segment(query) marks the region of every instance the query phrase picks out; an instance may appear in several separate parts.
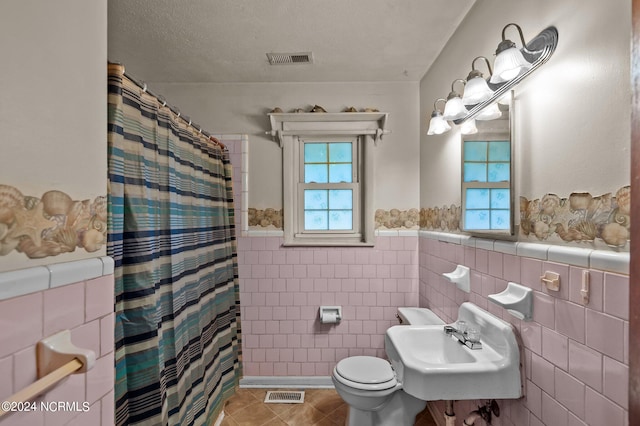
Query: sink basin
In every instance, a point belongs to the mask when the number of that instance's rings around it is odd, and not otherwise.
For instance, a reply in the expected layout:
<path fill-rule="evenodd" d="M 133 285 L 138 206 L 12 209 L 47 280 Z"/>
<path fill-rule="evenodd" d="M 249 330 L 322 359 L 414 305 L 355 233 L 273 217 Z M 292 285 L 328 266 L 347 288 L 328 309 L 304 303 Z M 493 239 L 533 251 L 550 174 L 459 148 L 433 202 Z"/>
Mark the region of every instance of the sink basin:
<path fill-rule="evenodd" d="M 385 349 L 388 355 L 405 392 L 417 398 L 424 400 L 498 399 L 509 398 L 519 398 L 522 394 L 522 383 L 520 367 L 520 352 L 515 334 L 509 324 L 473 304 L 466 302 L 459 307 L 458 320 L 464 320 L 480 329 L 482 349 L 472 349 L 462 344 L 452 336 L 444 333 L 443 325 L 395 326 L 388 329 L 385 336 Z"/>

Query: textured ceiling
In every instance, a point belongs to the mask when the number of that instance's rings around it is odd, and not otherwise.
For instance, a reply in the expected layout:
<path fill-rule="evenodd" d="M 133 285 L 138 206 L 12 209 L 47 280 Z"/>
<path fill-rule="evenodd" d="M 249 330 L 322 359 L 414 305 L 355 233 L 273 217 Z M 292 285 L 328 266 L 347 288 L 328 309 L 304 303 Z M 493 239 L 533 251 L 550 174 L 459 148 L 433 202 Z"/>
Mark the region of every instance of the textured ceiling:
<path fill-rule="evenodd" d="M 108 0 L 108 60 L 121 62 L 133 76 L 151 82 L 273 82 L 417 81 L 423 76 L 476 0 L 187 0 Z M 266 56 L 266 52 L 302 52 L 313 51 L 314 63 L 285 66 L 270 66 Z"/>

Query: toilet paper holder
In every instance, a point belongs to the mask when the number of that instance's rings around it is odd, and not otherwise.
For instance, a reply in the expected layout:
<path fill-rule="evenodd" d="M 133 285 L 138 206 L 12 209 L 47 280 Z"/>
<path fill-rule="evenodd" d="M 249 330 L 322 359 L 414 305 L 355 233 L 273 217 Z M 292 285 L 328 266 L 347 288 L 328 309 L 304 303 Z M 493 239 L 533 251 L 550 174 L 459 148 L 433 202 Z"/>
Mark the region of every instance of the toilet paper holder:
<path fill-rule="evenodd" d="M 321 323 L 336 323 L 341 321 L 342 315 L 342 306 L 320 306 L 319 313 L 319 318 Z"/>

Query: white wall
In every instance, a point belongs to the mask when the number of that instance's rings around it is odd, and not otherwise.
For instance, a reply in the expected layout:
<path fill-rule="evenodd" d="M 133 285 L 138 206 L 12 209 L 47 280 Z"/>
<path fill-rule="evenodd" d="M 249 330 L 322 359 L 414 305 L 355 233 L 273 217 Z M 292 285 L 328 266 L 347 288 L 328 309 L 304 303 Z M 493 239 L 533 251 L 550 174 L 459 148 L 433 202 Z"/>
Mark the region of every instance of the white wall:
<path fill-rule="evenodd" d="M 315 104 L 322 105 L 328 112 L 338 112 L 349 106 L 358 108 L 373 107 L 390 114 L 388 128 L 393 132 L 386 136 L 376 150 L 377 177 L 375 182 L 376 208 L 386 209 L 397 208 L 402 210 L 419 207 L 419 90 L 418 83 L 396 82 L 382 83 L 284 83 L 206 84 L 173 84 L 148 82 L 153 91 L 165 96 L 171 104 L 176 106 L 206 130 L 215 133 L 241 133 L 249 135 L 250 153 L 249 188 L 249 206 L 262 209 L 267 207 L 282 208 L 282 154 L 278 144 L 264 134 L 270 127 L 267 113 L 277 105 L 286 112 L 296 108 L 308 109 Z M 134 76 L 143 80 L 145 76 Z"/>
<path fill-rule="evenodd" d="M 2 149 L 0 156 L 0 183 L 18 188 L 26 196 L 39 197 L 48 190 L 61 190 L 76 200 L 93 199 L 97 196 L 106 194 L 106 128 L 107 100 L 106 93 L 107 1 L 66 0 L 53 2 L 37 0 L 3 0 L 0 4 L 0 56 L 2 63 L 0 74 L 0 142 Z M 90 254 L 80 248 L 75 253 L 31 261 L 24 255 L 16 252 L 0 257 L 0 271 L 42 264 L 105 255 L 104 249 Z"/>
<path fill-rule="evenodd" d="M 533 199 L 550 192 L 566 197 L 573 191 L 588 191 L 594 196 L 610 192 L 630 183 L 630 55 L 631 1 L 569 0 L 559 2 L 554 0 L 522 1 L 478 0 L 437 60 L 421 81 L 421 207 L 460 204 L 460 135 L 456 130 L 440 136 L 427 136 L 426 131 L 434 100 L 447 95 L 454 78 L 466 78 L 474 58 L 482 54 L 492 60 L 504 26 L 512 21 L 520 25 L 527 42 L 547 26 L 555 25 L 559 33 L 559 46 L 549 61 L 516 88 L 517 130 L 516 152 L 517 184 L 520 195 Z M 507 36 L 520 46 L 516 29 L 509 28 Z M 486 66 L 479 61 L 477 65 L 484 72 Z"/>

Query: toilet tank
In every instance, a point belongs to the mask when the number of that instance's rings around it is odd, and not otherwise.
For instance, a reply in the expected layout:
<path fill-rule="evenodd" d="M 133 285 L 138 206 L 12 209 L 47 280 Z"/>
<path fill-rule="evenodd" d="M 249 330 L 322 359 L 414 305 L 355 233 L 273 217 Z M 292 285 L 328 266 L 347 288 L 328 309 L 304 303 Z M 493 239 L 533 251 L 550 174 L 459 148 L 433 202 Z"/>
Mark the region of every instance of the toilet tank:
<path fill-rule="evenodd" d="M 396 317 L 401 325 L 444 325 L 445 323 L 431 310 L 427 308 L 411 307 L 399 307 L 397 311 Z"/>

